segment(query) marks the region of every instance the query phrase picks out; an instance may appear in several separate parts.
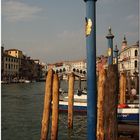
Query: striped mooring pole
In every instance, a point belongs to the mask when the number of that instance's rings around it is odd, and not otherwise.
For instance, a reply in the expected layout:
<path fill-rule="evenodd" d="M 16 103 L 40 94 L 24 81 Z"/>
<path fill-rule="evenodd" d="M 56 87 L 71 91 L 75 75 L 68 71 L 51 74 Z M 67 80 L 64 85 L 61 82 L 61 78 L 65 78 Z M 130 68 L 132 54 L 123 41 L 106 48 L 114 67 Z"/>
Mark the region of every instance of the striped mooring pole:
<path fill-rule="evenodd" d="M 106 37 L 108 40 L 108 65 L 114 64 L 113 63 L 113 40 L 114 36 L 111 32 L 111 27 L 109 27 L 108 31 L 109 31 L 108 35 Z"/>
<path fill-rule="evenodd" d="M 86 23 L 86 41 L 87 59 L 87 95 L 87 134 L 88 140 L 96 140 L 96 134 L 97 116 L 97 92 L 96 75 L 96 1 L 98 0 L 84 0 L 86 4 L 86 19 L 85 17 Z"/>

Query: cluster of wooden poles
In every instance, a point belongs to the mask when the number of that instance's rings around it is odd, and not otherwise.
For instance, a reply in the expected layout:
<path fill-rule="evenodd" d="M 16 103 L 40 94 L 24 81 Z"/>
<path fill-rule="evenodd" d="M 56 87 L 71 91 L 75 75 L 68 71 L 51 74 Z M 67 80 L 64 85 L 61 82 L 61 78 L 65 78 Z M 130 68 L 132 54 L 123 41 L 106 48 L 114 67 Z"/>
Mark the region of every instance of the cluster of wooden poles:
<path fill-rule="evenodd" d="M 103 69 L 99 72 L 98 83 L 97 90 L 98 88 L 97 111 L 97 140 L 117 140 L 118 132 L 117 117 L 118 97 L 118 93 L 120 93 L 120 104 L 126 103 L 125 102 L 126 78 L 126 76 L 123 72 L 120 76 L 118 74 L 117 65 L 110 65 L 107 70 Z M 48 72 L 46 79 L 46 85 L 44 101 L 44 108 L 42 122 L 41 136 L 41 140 L 45 140 L 49 139 L 48 137 L 49 129 L 49 125 L 51 125 L 51 140 L 57 140 L 58 132 L 59 109 L 59 80 L 58 75 L 54 73 L 52 69 L 51 68 Z M 68 86 L 68 128 L 71 129 L 73 128 L 73 113 L 74 93 L 74 85 L 75 77 L 73 73 L 72 72 L 69 76 L 68 81 L 69 79 Z M 50 121 L 50 120 L 51 110 L 52 112 L 52 121 Z M 120 83 L 119 81 L 120 78 Z"/>
<path fill-rule="evenodd" d="M 117 140 L 117 114 L 118 98 L 117 100 L 118 92 L 118 75 L 117 66 L 115 65 L 110 65 L 108 68 L 108 70 L 103 69 L 99 72 L 98 87 L 98 91 L 97 108 L 97 140 Z"/>
<path fill-rule="evenodd" d="M 45 94 L 44 101 L 44 108 L 42 122 L 41 136 L 41 140 L 46 140 L 50 138 L 48 138 L 49 130 L 49 126 L 50 124 L 51 126 L 51 140 L 57 140 L 58 133 L 58 129 L 59 111 L 59 80 L 58 75 L 54 73 L 52 69 L 51 68 L 48 72 L 46 80 Z M 69 129 L 73 128 L 73 113 L 74 91 L 74 75 L 72 72 L 69 76 L 68 94 L 68 127 Z M 51 124 L 50 123 L 50 119 L 51 109 L 52 111 L 52 119 Z"/>
<path fill-rule="evenodd" d="M 120 93 L 119 104 L 125 104 L 126 102 L 126 85 L 127 79 L 126 81 L 127 77 L 126 79 L 126 73 L 122 72 L 120 75 L 120 82 L 119 80 L 120 86 Z"/>
<path fill-rule="evenodd" d="M 97 89 L 98 89 L 97 109 L 97 140 L 117 140 L 118 138 L 118 127 L 117 114 L 118 104 L 123 105 L 126 103 L 126 74 L 123 72 L 119 74 L 118 71 L 117 65 L 110 65 L 108 68 L 108 70 L 103 69 L 99 72 L 98 85 Z"/>

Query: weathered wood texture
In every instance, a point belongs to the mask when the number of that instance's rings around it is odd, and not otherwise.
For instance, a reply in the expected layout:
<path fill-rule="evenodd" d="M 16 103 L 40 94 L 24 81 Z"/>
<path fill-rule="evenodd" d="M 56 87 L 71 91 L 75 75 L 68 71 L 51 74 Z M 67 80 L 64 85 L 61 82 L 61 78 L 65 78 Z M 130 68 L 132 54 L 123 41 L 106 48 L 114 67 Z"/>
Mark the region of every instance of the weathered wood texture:
<path fill-rule="evenodd" d="M 126 88 L 127 86 L 127 92 L 130 97 L 131 85 L 131 80 L 130 73 L 128 73 L 128 75 L 126 79 L 127 79 L 126 86 L 127 84 Z"/>
<path fill-rule="evenodd" d="M 118 124 L 118 140 L 139 140 L 139 125 L 138 125 L 131 123 L 125 123 L 123 124 Z"/>
<path fill-rule="evenodd" d="M 59 82 L 58 75 L 56 74 L 54 74 L 53 79 L 53 94 L 52 99 L 53 103 L 52 108 L 52 119 L 51 134 L 51 140 L 57 140 L 58 132 L 58 126 L 59 112 Z"/>
<path fill-rule="evenodd" d="M 41 136 L 41 140 L 47 140 L 48 138 L 49 127 L 50 111 L 51 104 L 52 92 L 52 85 L 53 75 L 53 71 L 51 68 L 48 72 L 46 79 L 45 93 L 44 102 L 44 107 L 43 114 L 42 123 Z"/>
<path fill-rule="evenodd" d="M 125 73 L 121 73 L 120 78 L 120 89 L 119 87 L 120 91 L 120 99 L 119 103 L 121 104 L 125 104 L 126 102 L 126 74 Z"/>
<path fill-rule="evenodd" d="M 104 108 L 104 134 L 105 132 L 104 136 L 104 140 L 117 140 L 117 133 L 118 135 L 117 130 L 118 130 L 117 127 L 117 110 L 118 100 L 117 102 L 118 98 L 118 76 L 117 65 L 111 65 L 108 67 L 107 76 L 107 77 L 105 81 L 105 90 L 104 103 L 105 101 Z"/>
<path fill-rule="evenodd" d="M 74 75 L 72 72 L 69 76 L 68 91 L 68 128 L 71 129 L 73 128 L 73 110 L 74 96 L 74 78 L 75 80 Z"/>
<path fill-rule="evenodd" d="M 97 140 L 104 140 L 104 99 L 105 87 L 106 71 L 105 69 L 101 69 L 99 72 L 98 85 L 98 94 L 97 109 Z"/>

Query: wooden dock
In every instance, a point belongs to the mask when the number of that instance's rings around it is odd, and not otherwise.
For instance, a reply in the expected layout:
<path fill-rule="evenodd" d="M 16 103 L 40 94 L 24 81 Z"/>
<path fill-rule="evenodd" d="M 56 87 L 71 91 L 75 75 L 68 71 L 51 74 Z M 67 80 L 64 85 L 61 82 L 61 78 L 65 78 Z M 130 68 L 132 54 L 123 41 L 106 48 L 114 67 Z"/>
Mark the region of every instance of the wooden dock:
<path fill-rule="evenodd" d="M 128 124 L 119 124 L 118 127 L 118 140 L 139 140 L 139 125 L 137 124 L 130 124 L 126 123 Z"/>

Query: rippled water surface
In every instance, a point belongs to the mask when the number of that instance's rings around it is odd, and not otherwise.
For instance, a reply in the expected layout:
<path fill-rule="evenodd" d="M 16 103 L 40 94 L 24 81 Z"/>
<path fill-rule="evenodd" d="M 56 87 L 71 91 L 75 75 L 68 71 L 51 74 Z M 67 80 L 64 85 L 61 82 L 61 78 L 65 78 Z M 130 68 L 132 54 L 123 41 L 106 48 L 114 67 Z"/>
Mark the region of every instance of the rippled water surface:
<path fill-rule="evenodd" d="M 1 125 L 2 123 L 1 130 L 1 134 L 2 140 L 40 140 L 41 122 L 43 109 L 44 101 L 45 86 L 45 82 L 38 82 L 34 83 L 16 84 L 2 85 L 1 90 L 1 107 L 2 111 L 1 116 Z M 58 140 L 86 140 L 86 127 L 87 129 L 86 122 L 86 116 L 84 115 L 75 114 L 74 117 L 74 122 L 73 129 L 70 133 L 67 128 L 67 113 L 61 113 L 59 116 L 59 123 Z M 67 90 L 67 85 L 68 84 L 63 81 L 61 83 L 63 89 Z M 77 87 L 78 83 L 75 83 L 75 88 Z M 85 82 L 81 84 L 85 85 Z"/>

